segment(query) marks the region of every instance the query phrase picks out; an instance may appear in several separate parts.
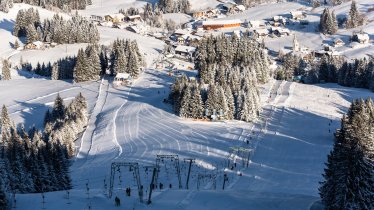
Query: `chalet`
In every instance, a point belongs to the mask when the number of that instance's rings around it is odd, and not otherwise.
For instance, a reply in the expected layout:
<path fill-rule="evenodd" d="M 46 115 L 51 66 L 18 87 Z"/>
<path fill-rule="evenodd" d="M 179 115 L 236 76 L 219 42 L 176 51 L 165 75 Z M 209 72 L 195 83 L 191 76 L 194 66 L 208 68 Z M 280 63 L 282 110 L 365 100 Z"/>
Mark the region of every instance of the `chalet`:
<path fill-rule="evenodd" d="M 186 41 L 184 37 L 182 36 L 178 37 L 177 38 L 177 43 L 181 45 L 185 44 L 185 40 Z"/>
<path fill-rule="evenodd" d="M 211 9 L 207 11 L 206 10 L 205 16 L 209 18 L 216 16 L 219 14 L 219 10 L 217 9 Z"/>
<path fill-rule="evenodd" d="M 305 14 L 301 11 L 291 11 L 290 14 L 291 14 L 291 18 L 295 20 L 299 20 L 305 18 Z"/>
<path fill-rule="evenodd" d="M 132 78 L 130 74 L 126 73 L 117 73 L 117 74 L 114 79 L 113 84 L 114 86 L 118 86 L 127 85 L 131 84 Z"/>
<path fill-rule="evenodd" d="M 36 42 L 29 43 L 24 46 L 24 49 L 44 49 L 44 43 L 40 41 L 34 41 Z"/>
<path fill-rule="evenodd" d="M 335 38 L 333 41 L 333 46 L 336 47 L 344 46 L 345 45 L 344 41 L 343 41 L 339 38 Z"/>
<path fill-rule="evenodd" d="M 285 36 L 289 36 L 290 35 L 290 31 L 286 28 L 278 27 L 272 27 L 271 30 L 271 32 L 275 35 L 279 37 Z"/>
<path fill-rule="evenodd" d="M 131 15 L 133 16 L 129 16 L 125 19 L 127 19 L 127 21 L 133 22 L 140 21 L 141 20 L 141 16 L 139 15 Z"/>
<path fill-rule="evenodd" d="M 234 8 L 236 12 L 241 12 L 245 11 L 245 6 L 243 5 L 236 5 Z"/>
<path fill-rule="evenodd" d="M 241 21 L 239 20 L 217 20 L 213 21 L 203 21 L 202 25 L 204 30 L 212 30 L 225 28 L 240 27 L 241 25 Z"/>
<path fill-rule="evenodd" d="M 94 21 L 99 22 L 103 21 L 105 19 L 101 16 L 95 15 L 91 15 L 90 18 L 90 20 Z"/>
<path fill-rule="evenodd" d="M 123 22 L 125 20 L 125 16 L 123 14 L 119 13 L 115 14 L 113 14 L 104 16 L 105 21 L 113 22 L 114 23 Z"/>
<path fill-rule="evenodd" d="M 140 34 L 140 30 L 137 26 L 133 25 L 132 26 L 128 26 L 126 29 L 129 31 L 133 32 L 134 33 Z"/>
<path fill-rule="evenodd" d="M 370 42 L 369 41 L 370 39 L 368 34 L 362 33 L 355 33 L 357 34 L 353 34 L 352 39 L 353 42 L 357 42 L 361 44 L 365 44 Z"/>
<path fill-rule="evenodd" d="M 256 34 L 260 37 L 268 36 L 269 34 L 269 30 L 265 28 L 263 29 L 255 29 L 254 32 Z"/>
<path fill-rule="evenodd" d="M 166 38 L 166 36 L 164 34 L 160 33 L 155 33 L 151 35 L 157 39 L 161 40 L 165 40 Z"/>
<path fill-rule="evenodd" d="M 269 22 L 271 26 L 278 27 L 282 25 L 280 22 L 273 21 L 269 21 Z"/>
<path fill-rule="evenodd" d="M 113 22 L 107 21 L 102 21 L 104 22 L 99 22 L 99 25 L 102 26 L 109 27 L 113 27 Z"/>
<path fill-rule="evenodd" d="M 220 7 L 221 10 L 226 13 L 230 13 L 230 12 L 234 11 L 236 5 L 232 3 L 228 2 L 228 3 L 221 4 Z"/>
<path fill-rule="evenodd" d="M 177 37 L 185 35 L 190 34 L 190 32 L 188 30 L 184 29 L 178 29 L 172 34 Z"/>
<path fill-rule="evenodd" d="M 272 20 L 275 22 L 279 22 L 282 18 L 282 16 L 274 16 Z"/>
<path fill-rule="evenodd" d="M 248 27 L 257 28 L 265 27 L 265 22 L 260 20 L 250 20 L 248 26 Z"/>
<path fill-rule="evenodd" d="M 192 16 L 194 19 L 198 19 L 204 17 L 206 13 L 203 11 L 196 11 L 198 12 L 194 12 L 192 15 Z"/>
<path fill-rule="evenodd" d="M 196 49 L 195 47 L 192 47 L 180 45 L 175 48 L 175 53 L 180 55 L 185 56 L 191 55 L 195 53 Z"/>

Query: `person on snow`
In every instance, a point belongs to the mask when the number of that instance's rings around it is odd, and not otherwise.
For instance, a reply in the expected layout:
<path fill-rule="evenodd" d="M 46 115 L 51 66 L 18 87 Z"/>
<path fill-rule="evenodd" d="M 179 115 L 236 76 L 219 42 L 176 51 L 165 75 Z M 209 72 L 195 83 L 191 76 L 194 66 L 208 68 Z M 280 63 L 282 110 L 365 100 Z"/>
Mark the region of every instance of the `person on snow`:
<path fill-rule="evenodd" d="M 116 195 L 115 200 L 115 206 L 120 206 L 120 200 Z"/>

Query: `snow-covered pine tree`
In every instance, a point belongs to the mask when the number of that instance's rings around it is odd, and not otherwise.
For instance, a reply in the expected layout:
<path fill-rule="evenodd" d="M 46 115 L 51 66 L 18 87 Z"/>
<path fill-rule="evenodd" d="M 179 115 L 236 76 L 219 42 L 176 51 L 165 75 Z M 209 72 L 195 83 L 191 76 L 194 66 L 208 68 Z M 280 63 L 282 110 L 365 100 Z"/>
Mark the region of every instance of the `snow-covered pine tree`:
<path fill-rule="evenodd" d="M 65 113 L 65 107 L 64 102 L 60 95 L 58 93 L 55 99 L 51 114 L 52 118 L 52 121 L 56 121 L 56 122 L 64 120 L 66 116 Z"/>
<path fill-rule="evenodd" d="M 2 80 L 9 80 L 11 79 L 10 64 L 9 60 L 5 59 L 2 62 Z"/>
<path fill-rule="evenodd" d="M 192 87 L 192 91 L 191 106 L 192 118 L 198 119 L 202 119 L 204 114 L 204 106 L 203 101 L 201 96 L 201 92 L 199 87 L 197 83 L 194 83 Z"/>
<path fill-rule="evenodd" d="M 55 62 L 52 66 L 51 74 L 51 78 L 52 80 L 56 80 L 60 79 L 59 74 L 60 76 L 58 64 L 56 63 Z"/>
<path fill-rule="evenodd" d="M 136 53 L 133 48 L 132 51 L 130 51 L 127 64 L 127 71 L 133 78 L 137 78 L 138 77 L 140 72 L 139 68 L 138 57 L 137 53 Z"/>
<path fill-rule="evenodd" d="M 0 126 L 1 130 L 1 139 L 0 139 L 1 144 L 6 146 L 7 142 L 9 141 L 11 137 L 12 125 L 7 109 L 5 105 L 3 105 L 1 113 L 1 122 Z"/>
<path fill-rule="evenodd" d="M 98 52 L 98 46 L 96 45 L 89 45 L 86 49 L 86 53 L 89 66 L 88 64 L 88 68 L 89 70 L 87 73 L 87 80 L 98 80 L 100 77 L 101 69 L 100 58 Z"/>
<path fill-rule="evenodd" d="M 234 97 L 231 90 L 230 86 L 226 85 L 224 89 L 225 89 L 225 94 L 227 102 L 228 109 L 226 115 L 227 119 L 230 120 L 234 119 L 234 117 L 236 110 L 234 101 Z"/>
<path fill-rule="evenodd" d="M 91 76 L 89 70 L 89 64 L 87 63 L 88 61 L 85 53 L 83 49 L 79 49 L 77 56 L 77 61 L 74 70 L 74 82 L 78 83 L 81 82 L 87 81 L 87 78 Z"/>
<path fill-rule="evenodd" d="M 346 27 L 349 28 L 354 28 L 358 26 L 359 26 L 359 21 L 360 14 L 357 7 L 356 3 L 357 2 L 353 0 L 351 4 L 351 7 L 349 12 L 349 16 L 347 20 Z"/>
<path fill-rule="evenodd" d="M 26 28 L 26 42 L 28 43 L 32 43 L 39 40 L 37 31 L 36 30 L 34 26 L 34 25 L 29 24 Z"/>
<path fill-rule="evenodd" d="M 191 109 L 192 97 L 191 88 L 189 85 L 185 90 L 180 103 L 181 103 L 179 112 L 179 116 L 182 117 L 186 118 L 190 118 L 194 117 L 191 115 L 193 114 Z"/>
<path fill-rule="evenodd" d="M 9 9 L 13 7 L 13 0 L 1 0 L 0 3 L 0 11 L 7 13 L 9 12 Z"/>
<path fill-rule="evenodd" d="M 215 110 L 216 114 L 217 114 L 217 105 L 218 105 L 217 101 L 218 99 L 217 88 L 215 84 L 210 84 L 208 90 L 207 95 L 207 99 L 205 103 L 205 109 L 209 110 L 208 111 L 208 115 L 213 115 Z"/>
<path fill-rule="evenodd" d="M 124 49 L 119 49 L 118 52 L 117 56 L 116 54 L 116 59 L 114 65 L 114 74 L 120 73 L 124 73 L 129 70 L 127 70 L 127 61 L 125 56 L 125 52 Z"/>
<path fill-rule="evenodd" d="M 325 180 L 321 184 L 319 190 L 322 201 L 325 205 L 326 209 L 374 209 L 374 161 L 373 157 L 374 145 L 373 113 L 374 107 L 371 98 L 365 101 L 361 100 L 357 100 L 352 103 L 347 115 L 342 117 L 341 129 L 336 132 L 336 140 L 333 149 L 328 157 L 325 171 L 323 175 Z"/>
<path fill-rule="evenodd" d="M 20 193 L 27 192 L 27 185 L 25 185 L 25 174 L 27 174 L 23 164 L 24 150 L 21 140 L 20 136 L 18 134 L 15 129 L 12 129 L 10 140 L 8 141 L 7 150 L 6 152 L 10 171 L 9 174 L 9 179 L 10 187 L 12 191 Z"/>
<path fill-rule="evenodd" d="M 18 39 L 16 39 L 14 43 L 14 49 L 18 49 L 20 46 Z"/>

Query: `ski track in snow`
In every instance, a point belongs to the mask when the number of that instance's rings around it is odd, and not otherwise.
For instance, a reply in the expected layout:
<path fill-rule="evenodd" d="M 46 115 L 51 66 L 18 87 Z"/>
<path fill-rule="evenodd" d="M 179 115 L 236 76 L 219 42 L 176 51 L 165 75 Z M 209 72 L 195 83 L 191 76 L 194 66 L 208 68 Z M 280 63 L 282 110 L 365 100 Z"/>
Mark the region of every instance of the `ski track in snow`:
<path fill-rule="evenodd" d="M 84 159 L 85 160 L 80 162 L 80 166 L 84 165 L 87 160 L 89 156 L 94 142 L 93 142 L 96 126 L 98 122 L 98 116 L 101 112 L 102 111 L 106 101 L 106 99 L 108 95 L 109 85 L 109 81 L 103 78 L 102 78 L 98 92 L 98 94 L 94 109 L 89 118 L 87 126 L 81 138 L 81 142 L 75 161 L 82 159 Z M 103 89 L 103 85 L 105 89 L 104 91 Z M 105 91 L 105 93 L 102 92 Z"/>

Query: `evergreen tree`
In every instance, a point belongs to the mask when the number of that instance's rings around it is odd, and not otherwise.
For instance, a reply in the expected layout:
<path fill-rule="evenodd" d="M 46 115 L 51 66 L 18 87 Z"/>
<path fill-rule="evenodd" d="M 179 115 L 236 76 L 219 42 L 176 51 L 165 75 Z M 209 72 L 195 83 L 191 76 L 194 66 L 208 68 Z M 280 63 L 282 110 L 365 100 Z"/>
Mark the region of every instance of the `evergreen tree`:
<path fill-rule="evenodd" d="M 2 62 L 2 79 L 5 80 L 9 80 L 11 79 L 10 64 L 8 60 L 6 59 L 5 58 Z"/>
<path fill-rule="evenodd" d="M 61 121 L 65 119 L 65 106 L 63 100 L 58 93 L 57 96 L 54 102 L 54 103 L 51 114 L 53 122 L 54 121 Z"/>
<path fill-rule="evenodd" d="M 192 91 L 191 104 L 191 110 L 192 114 L 191 117 L 196 119 L 200 119 L 203 118 L 204 112 L 204 108 L 203 101 L 201 95 L 201 93 L 199 87 L 195 84 Z"/>
<path fill-rule="evenodd" d="M 32 43 L 39 40 L 37 31 L 36 30 L 34 26 L 30 24 L 26 27 L 26 42 L 28 43 Z"/>
<path fill-rule="evenodd" d="M 350 12 L 349 13 L 349 17 L 347 21 L 347 25 L 346 23 L 347 28 L 354 28 L 358 26 L 359 26 L 359 21 L 360 23 L 359 17 L 360 19 L 360 14 L 356 5 L 356 2 L 353 0 L 351 4 Z"/>
<path fill-rule="evenodd" d="M 325 179 L 321 184 L 320 191 L 321 198 L 327 209 L 374 209 L 374 160 L 373 156 L 374 146 L 373 114 L 374 106 L 370 98 L 365 101 L 361 100 L 357 100 L 352 103 L 347 115 L 342 118 L 341 129 L 336 132 L 336 139 L 333 149 L 328 157 L 328 161 L 326 165 L 325 173 L 323 175 Z"/>
<path fill-rule="evenodd" d="M 115 74 L 120 73 L 125 73 L 127 70 L 127 63 L 124 50 L 122 49 L 121 48 L 118 52 L 118 56 L 117 54 L 114 66 Z"/>
<path fill-rule="evenodd" d="M 1 115 L 1 138 L 0 140 L 2 145 L 6 145 L 9 140 L 10 140 L 11 136 L 12 126 L 7 109 L 5 105 L 3 105 Z"/>
<path fill-rule="evenodd" d="M 190 86 L 189 88 L 188 86 L 184 92 L 183 96 L 181 100 L 181 104 L 179 114 L 179 116 L 186 118 L 192 118 L 193 116 L 193 114 L 191 108 L 191 101 L 192 95 Z"/>
<path fill-rule="evenodd" d="M 332 34 L 336 33 L 338 28 L 337 25 L 336 17 L 334 11 L 330 12 L 328 8 L 325 8 L 320 18 L 320 31 L 325 34 Z"/>
<path fill-rule="evenodd" d="M 14 43 L 14 48 L 17 49 L 20 47 L 18 39 L 16 39 Z"/>
<path fill-rule="evenodd" d="M 89 76 L 91 76 L 89 70 L 89 66 L 88 62 L 85 52 L 81 48 L 78 52 L 77 57 L 77 61 L 74 70 L 74 82 L 78 83 L 81 82 L 87 81 Z"/>

